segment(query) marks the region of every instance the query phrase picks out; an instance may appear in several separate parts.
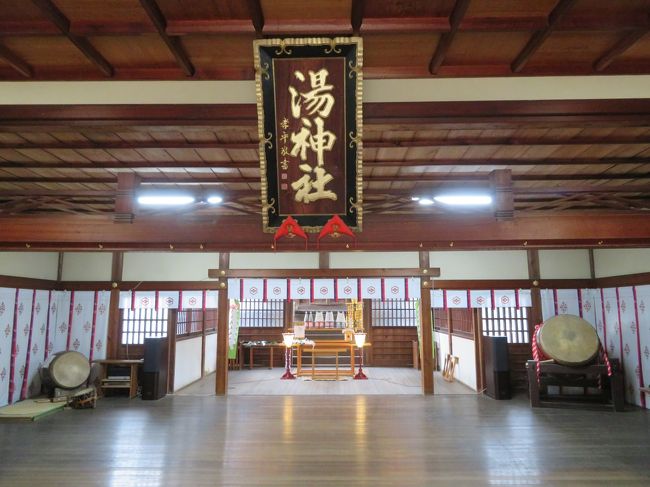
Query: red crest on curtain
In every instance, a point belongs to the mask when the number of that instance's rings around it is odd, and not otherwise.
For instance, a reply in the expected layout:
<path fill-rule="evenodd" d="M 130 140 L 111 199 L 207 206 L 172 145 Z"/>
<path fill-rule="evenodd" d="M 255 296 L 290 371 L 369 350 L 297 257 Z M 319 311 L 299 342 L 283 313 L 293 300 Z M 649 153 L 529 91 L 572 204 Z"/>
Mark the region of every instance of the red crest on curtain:
<path fill-rule="evenodd" d="M 343 221 L 338 215 L 335 215 L 327 221 L 320 233 L 317 239 L 318 247 L 321 239 L 330 234 L 333 238 L 339 238 L 343 234 L 347 235 L 351 237 L 356 241 L 356 236 L 352 231 Z"/>
<path fill-rule="evenodd" d="M 274 248 L 277 248 L 277 240 L 284 237 L 293 238 L 297 236 L 305 239 L 305 249 L 307 249 L 307 235 L 298 223 L 292 216 L 288 216 L 282 223 L 274 235 Z"/>

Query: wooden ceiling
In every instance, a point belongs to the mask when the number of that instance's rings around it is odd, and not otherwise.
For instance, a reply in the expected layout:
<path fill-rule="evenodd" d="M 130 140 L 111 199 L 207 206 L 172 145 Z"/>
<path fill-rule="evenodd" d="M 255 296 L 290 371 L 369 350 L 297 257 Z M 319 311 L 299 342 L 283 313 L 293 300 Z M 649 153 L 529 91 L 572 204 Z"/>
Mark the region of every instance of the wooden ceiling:
<path fill-rule="evenodd" d="M 109 79 L 253 79 L 252 40 L 258 37 L 310 35 L 361 35 L 364 40 L 364 71 L 367 78 L 449 76 L 485 76 L 650 73 L 650 0 L 313 0 L 306 2 L 292 0 L 48 0 L 1 0 L 0 5 L 0 79 L 84 80 Z"/>
<path fill-rule="evenodd" d="M 252 40 L 261 37 L 360 34 L 364 40 L 364 77 L 371 78 L 452 77 L 612 74 L 650 74 L 650 0 L 411 0 L 248 0 L 54 0 L 0 1 L 0 81 L 22 80 L 253 79 Z M 642 99 L 388 103 L 364 103 L 364 230 L 357 241 L 362 248 L 481 247 L 535 245 L 646 245 L 650 238 L 650 97 Z M 261 231 L 257 121 L 255 105 L 5 105 L 0 112 L 0 247 L 87 248 L 164 248 L 184 241 L 191 249 L 268 249 L 268 238 Z M 482 188 L 496 195 L 496 206 L 482 211 L 420 206 L 410 198 L 456 188 Z M 161 188 L 185 190 L 199 196 L 197 204 L 176 211 L 144 210 L 132 206 L 134 192 Z M 225 202 L 216 208 L 202 201 L 211 194 L 223 195 Z M 242 233 L 219 232 L 224 221 Z M 117 225 L 112 222 L 134 221 L 133 225 Z"/>

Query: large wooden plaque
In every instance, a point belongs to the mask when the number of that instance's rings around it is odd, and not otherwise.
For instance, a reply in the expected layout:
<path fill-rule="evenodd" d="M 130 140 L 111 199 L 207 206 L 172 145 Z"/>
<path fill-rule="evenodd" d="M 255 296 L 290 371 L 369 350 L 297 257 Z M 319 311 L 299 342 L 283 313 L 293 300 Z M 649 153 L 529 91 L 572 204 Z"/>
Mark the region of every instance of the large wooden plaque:
<path fill-rule="evenodd" d="M 256 78 L 263 228 L 267 232 L 274 232 L 288 215 L 293 216 L 306 231 L 317 232 L 336 213 L 354 230 L 360 231 L 362 226 L 362 38 L 339 38 L 262 39 L 254 42 Z"/>

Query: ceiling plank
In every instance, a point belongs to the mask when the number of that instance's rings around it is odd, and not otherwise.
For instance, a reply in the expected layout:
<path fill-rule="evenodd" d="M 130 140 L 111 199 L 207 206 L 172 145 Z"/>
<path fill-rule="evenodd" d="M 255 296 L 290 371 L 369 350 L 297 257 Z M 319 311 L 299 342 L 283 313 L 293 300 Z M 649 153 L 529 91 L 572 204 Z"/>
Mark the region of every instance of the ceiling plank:
<path fill-rule="evenodd" d="M 449 48 L 458 30 L 462 20 L 469 6 L 471 0 L 456 0 L 455 4 L 449 19 L 450 31 L 442 34 L 429 65 L 429 72 L 433 75 L 437 74 L 438 70 L 442 64 Z"/>
<path fill-rule="evenodd" d="M 554 30 L 562 18 L 573 6 L 577 0 L 560 0 L 548 16 L 548 23 L 546 27 L 535 32 L 526 45 L 511 64 L 512 73 L 520 73 L 533 55 L 541 46 Z"/>
<path fill-rule="evenodd" d="M 114 73 L 114 69 L 110 64 L 93 46 L 86 38 L 78 36 L 72 33 L 70 29 L 70 21 L 58 8 L 51 0 L 31 0 L 42 12 L 60 31 L 70 42 L 76 46 L 79 51 L 107 77 L 113 77 Z"/>
<path fill-rule="evenodd" d="M 647 26 L 645 29 L 635 30 L 629 32 L 613 46 L 594 63 L 594 70 L 598 72 L 602 72 L 619 56 L 630 48 L 649 32 Z"/>
<path fill-rule="evenodd" d="M 186 76 L 191 77 L 195 75 L 195 69 L 190 60 L 178 37 L 169 36 L 166 32 L 166 20 L 163 14 L 155 0 L 140 0 L 141 5 L 149 17 L 158 32 L 160 38 L 165 44 L 174 57 Z"/>
<path fill-rule="evenodd" d="M 21 59 L 10 50 L 1 44 L 0 45 L 0 60 L 5 62 L 8 64 L 23 76 L 27 78 L 33 78 L 33 70 L 26 62 Z"/>

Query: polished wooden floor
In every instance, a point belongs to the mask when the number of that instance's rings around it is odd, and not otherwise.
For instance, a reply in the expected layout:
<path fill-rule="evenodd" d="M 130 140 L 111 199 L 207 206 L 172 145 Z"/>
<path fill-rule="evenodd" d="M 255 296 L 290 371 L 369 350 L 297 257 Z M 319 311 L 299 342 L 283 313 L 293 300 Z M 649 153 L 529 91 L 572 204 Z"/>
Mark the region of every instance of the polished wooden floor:
<path fill-rule="evenodd" d="M 499 402 L 480 396 L 232 396 L 227 398 L 176 396 L 153 402 L 122 399 L 101 399 L 96 410 L 68 410 L 31 424 L 0 424 L 0 485 L 9 487 L 30 486 L 290 486 L 464 486 L 487 485 L 597 486 L 650 486 L 650 414 L 636 408 L 624 413 L 554 409 L 531 410 L 524 398 Z"/>
<path fill-rule="evenodd" d="M 280 380 L 284 369 L 276 368 L 272 369 L 262 368 L 229 371 L 228 393 L 233 395 L 370 395 L 421 394 L 422 388 L 420 371 L 412 368 L 369 367 L 364 370 L 369 380 L 354 380 L 348 376 L 337 380 L 313 380 L 309 377 L 301 377 L 294 380 Z M 176 392 L 177 395 L 192 395 L 207 396 L 215 394 L 215 374 L 210 374 L 202 379 Z M 435 394 L 477 394 L 474 390 L 457 381 L 450 383 L 443 380 L 440 372 L 434 372 Z"/>

